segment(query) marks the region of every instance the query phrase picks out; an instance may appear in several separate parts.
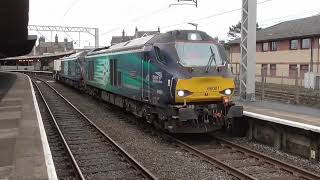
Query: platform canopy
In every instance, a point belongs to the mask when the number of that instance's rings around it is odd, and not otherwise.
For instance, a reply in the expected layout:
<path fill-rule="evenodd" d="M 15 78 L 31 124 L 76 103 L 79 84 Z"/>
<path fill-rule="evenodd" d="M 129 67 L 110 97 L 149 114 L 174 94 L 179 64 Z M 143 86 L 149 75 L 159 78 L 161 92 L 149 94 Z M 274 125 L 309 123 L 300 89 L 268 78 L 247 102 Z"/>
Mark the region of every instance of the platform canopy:
<path fill-rule="evenodd" d="M 1 25 L 0 32 L 0 58 L 18 56 L 24 55 L 29 53 L 32 49 L 34 45 L 37 38 L 36 36 L 28 36 L 28 32 L 29 10 L 29 0 L 0 0 L 0 27 Z"/>

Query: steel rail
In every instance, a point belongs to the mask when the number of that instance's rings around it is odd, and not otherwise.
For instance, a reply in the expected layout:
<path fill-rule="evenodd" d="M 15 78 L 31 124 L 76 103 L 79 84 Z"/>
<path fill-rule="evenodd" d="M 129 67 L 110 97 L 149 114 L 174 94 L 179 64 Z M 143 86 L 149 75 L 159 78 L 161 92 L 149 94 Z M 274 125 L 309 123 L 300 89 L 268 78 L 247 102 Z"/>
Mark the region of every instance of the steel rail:
<path fill-rule="evenodd" d="M 217 140 L 221 144 L 226 145 L 234 149 L 261 160 L 280 168 L 282 170 L 289 172 L 294 176 L 301 179 L 320 179 L 320 175 L 314 173 L 306 170 L 278 160 L 274 158 L 256 151 L 252 150 L 219 137 L 211 135 L 210 136 Z M 211 156 L 184 142 L 178 139 L 167 134 L 161 133 L 161 135 L 174 142 L 178 146 L 186 150 L 208 162 L 214 165 L 218 165 L 219 166 L 228 173 L 238 178 L 243 179 L 259 179 L 255 177 L 233 167 L 212 156 Z"/>
<path fill-rule="evenodd" d="M 256 180 L 258 179 L 248 174 L 233 167 L 228 165 L 228 164 L 223 162 L 216 158 L 206 154 L 182 141 L 167 134 L 162 133 L 161 136 L 163 136 L 170 140 L 171 140 L 176 143 L 176 145 L 184 149 L 201 158 L 205 161 L 215 166 L 217 166 L 217 165 L 227 173 L 232 175 L 240 179 L 251 180 Z"/>
<path fill-rule="evenodd" d="M 227 140 L 220 137 L 214 136 L 213 135 L 211 136 L 224 144 L 228 145 L 239 150 L 249 154 L 255 157 L 260 159 L 263 158 L 263 160 L 276 166 L 280 166 L 281 168 L 282 169 L 291 172 L 296 176 L 299 176 L 299 178 L 316 179 L 320 179 L 320 175 L 314 173 L 301 168 L 297 167 L 285 162 L 280 161 L 270 156 L 266 155 L 254 150 L 247 148 L 243 146 L 239 145 Z"/>
<path fill-rule="evenodd" d="M 44 83 L 50 88 L 69 105 L 75 110 L 88 122 L 101 134 L 117 149 L 117 151 L 121 153 L 131 164 L 134 168 L 140 172 L 142 176 L 143 176 L 147 179 L 151 179 L 155 180 L 159 178 L 157 178 L 147 169 L 136 160 L 127 152 L 119 145 L 109 136 L 103 131 L 94 123 L 77 108 L 68 100 L 53 87 L 45 81 L 41 79 L 37 78 L 40 81 Z"/>
<path fill-rule="evenodd" d="M 41 97 L 41 98 L 45 104 L 47 109 L 48 110 L 53 121 L 61 139 L 62 139 L 64 145 L 67 150 L 68 154 L 72 161 L 80 178 L 80 179 L 85 180 L 85 179 L 82 172 L 81 172 L 80 168 L 75 159 L 75 158 L 72 153 L 63 135 L 51 110 L 42 92 L 35 81 L 33 79 L 32 81 L 35 86 Z"/>

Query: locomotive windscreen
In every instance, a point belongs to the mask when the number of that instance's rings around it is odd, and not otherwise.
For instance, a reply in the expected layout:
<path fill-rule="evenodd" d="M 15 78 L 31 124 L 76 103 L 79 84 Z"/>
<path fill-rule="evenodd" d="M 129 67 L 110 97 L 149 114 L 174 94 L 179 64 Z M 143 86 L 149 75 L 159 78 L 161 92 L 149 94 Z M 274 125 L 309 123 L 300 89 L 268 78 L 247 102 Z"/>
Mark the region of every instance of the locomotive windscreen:
<path fill-rule="evenodd" d="M 218 45 L 211 43 L 206 43 L 180 42 L 176 42 L 175 46 L 179 57 L 179 63 L 184 66 L 187 67 L 207 66 L 209 62 L 211 66 L 222 66 L 225 64 L 226 60 L 226 56 L 221 55 Z"/>

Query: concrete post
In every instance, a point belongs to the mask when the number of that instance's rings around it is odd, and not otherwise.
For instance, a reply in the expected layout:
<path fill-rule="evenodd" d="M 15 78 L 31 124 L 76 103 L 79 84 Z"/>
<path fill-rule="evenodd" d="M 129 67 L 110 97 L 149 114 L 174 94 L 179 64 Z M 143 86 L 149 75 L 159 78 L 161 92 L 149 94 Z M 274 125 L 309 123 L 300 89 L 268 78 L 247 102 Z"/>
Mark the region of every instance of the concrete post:
<path fill-rule="evenodd" d="M 261 86 L 261 100 L 264 100 L 265 92 L 265 78 L 266 78 L 264 73 L 262 73 L 262 77 L 261 82 L 262 83 Z"/>
<path fill-rule="evenodd" d="M 95 48 L 98 48 L 99 46 L 99 29 L 97 28 L 95 28 Z"/>
<path fill-rule="evenodd" d="M 282 139 L 282 130 L 279 128 L 275 126 L 273 128 L 275 133 L 274 136 L 274 143 L 273 145 L 275 149 L 279 150 L 281 149 Z"/>
<path fill-rule="evenodd" d="M 319 158 L 319 142 L 318 144 L 319 135 L 317 133 L 311 132 L 309 133 L 311 133 L 310 136 L 310 141 L 311 139 L 310 146 L 310 160 L 317 162 L 318 162 Z"/>
<path fill-rule="evenodd" d="M 281 91 L 283 91 L 283 80 L 284 76 L 283 78 L 283 73 L 282 71 L 281 82 Z"/>
<path fill-rule="evenodd" d="M 298 104 L 299 104 L 299 90 L 298 75 L 298 68 L 296 68 L 295 79 L 296 94 L 295 95 L 295 103 Z"/>
<path fill-rule="evenodd" d="M 310 67 L 309 70 L 310 68 L 310 72 L 313 72 L 313 64 L 314 66 L 313 59 L 313 51 L 314 41 L 314 37 L 310 38 L 311 43 L 310 41 Z"/>
<path fill-rule="evenodd" d="M 287 148 L 287 135 L 286 131 L 283 131 L 282 134 L 282 138 L 281 136 L 282 142 L 281 141 L 282 148 L 281 146 L 282 150 L 286 150 Z"/>
<path fill-rule="evenodd" d="M 251 119 L 248 120 L 249 122 L 248 137 L 248 138 L 250 141 L 254 140 L 253 133 L 253 128 L 254 124 L 253 126 L 253 120 Z"/>

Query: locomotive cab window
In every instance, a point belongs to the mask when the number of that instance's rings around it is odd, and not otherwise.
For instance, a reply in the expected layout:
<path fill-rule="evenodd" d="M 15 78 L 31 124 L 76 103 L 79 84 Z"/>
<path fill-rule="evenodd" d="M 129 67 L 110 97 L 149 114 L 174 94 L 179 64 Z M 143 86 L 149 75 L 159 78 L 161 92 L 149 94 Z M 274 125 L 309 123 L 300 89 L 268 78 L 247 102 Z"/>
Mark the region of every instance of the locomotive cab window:
<path fill-rule="evenodd" d="M 224 66 L 227 61 L 226 56 L 222 54 L 221 53 L 221 49 L 219 49 L 218 45 L 212 43 L 187 42 L 176 42 L 176 49 L 179 57 L 179 61 L 178 61 L 182 66 L 189 67 L 220 66 Z"/>
<path fill-rule="evenodd" d="M 162 63 L 164 64 L 168 64 L 167 63 L 166 59 L 164 55 L 161 51 L 159 47 L 155 46 L 154 48 L 157 60 Z"/>
<path fill-rule="evenodd" d="M 148 61 L 150 57 L 148 52 L 144 52 L 146 53 L 143 53 L 143 59 L 144 61 Z"/>

